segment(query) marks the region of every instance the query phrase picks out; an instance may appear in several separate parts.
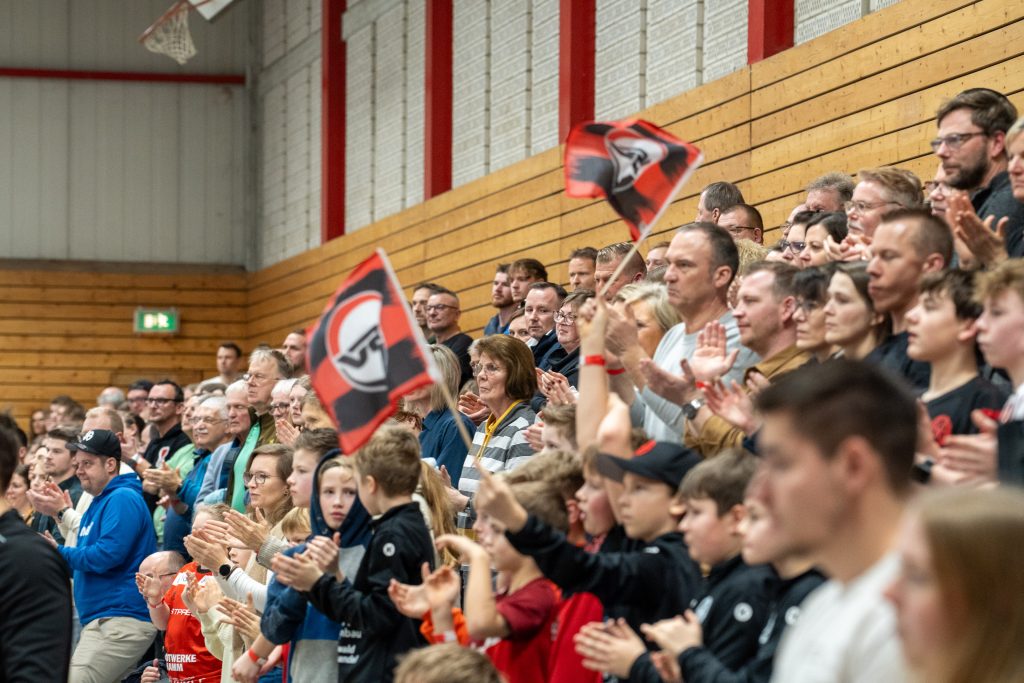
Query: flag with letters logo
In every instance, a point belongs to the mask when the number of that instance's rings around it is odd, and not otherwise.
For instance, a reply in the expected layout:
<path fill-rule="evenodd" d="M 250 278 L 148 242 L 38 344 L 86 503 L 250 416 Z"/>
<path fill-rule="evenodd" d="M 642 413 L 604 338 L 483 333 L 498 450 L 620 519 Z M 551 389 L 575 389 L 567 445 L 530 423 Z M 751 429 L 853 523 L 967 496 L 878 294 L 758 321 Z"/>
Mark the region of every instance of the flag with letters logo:
<path fill-rule="evenodd" d="M 320 318 L 307 332 L 307 353 L 311 382 L 325 408 L 337 424 L 341 449 L 345 454 L 352 454 L 368 441 L 378 426 L 396 411 L 398 399 L 413 390 L 438 381 L 439 373 L 420 330 L 407 306 L 401 287 L 383 250 L 378 248 L 372 256 L 357 266 L 333 295 Z"/>
<path fill-rule="evenodd" d="M 644 120 L 629 119 L 615 122 L 584 122 L 574 126 L 567 137 L 564 165 L 566 192 L 569 197 L 591 198 L 603 196 L 628 225 L 634 243 L 645 238 L 678 191 L 704 159 L 699 149 Z"/>

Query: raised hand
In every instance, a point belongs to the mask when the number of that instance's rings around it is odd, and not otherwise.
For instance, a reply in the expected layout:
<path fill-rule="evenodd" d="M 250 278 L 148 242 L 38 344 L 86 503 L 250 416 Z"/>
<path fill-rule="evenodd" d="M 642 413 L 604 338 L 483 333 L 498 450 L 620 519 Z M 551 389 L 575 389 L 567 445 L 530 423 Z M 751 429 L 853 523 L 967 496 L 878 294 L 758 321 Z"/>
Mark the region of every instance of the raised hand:
<path fill-rule="evenodd" d="M 648 639 L 656 644 L 674 659 L 688 648 L 702 645 L 702 627 L 693 610 L 687 610 L 684 615 L 662 620 L 652 625 L 645 624 L 641 626 L 641 630 Z"/>
<path fill-rule="evenodd" d="M 689 367 L 697 381 L 710 382 L 716 381 L 729 372 L 733 366 L 739 353 L 739 348 L 735 349 L 730 352 L 727 347 L 727 338 L 726 327 L 716 320 L 708 323 L 698 334 L 696 347 L 688 362 Z"/>
<path fill-rule="evenodd" d="M 688 396 L 694 390 L 694 384 L 684 375 L 674 375 L 661 368 L 653 360 L 645 359 L 640 362 L 640 370 L 646 381 L 648 386 L 654 393 L 671 402 L 681 405 L 689 400 Z"/>
<path fill-rule="evenodd" d="M 275 421 L 276 435 L 278 441 L 286 446 L 293 447 L 296 440 L 300 432 L 288 419 L 279 419 Z"/>
<path fill-rule="evenodd" d="M 938 463 L 948 469 L 961 472 L 984 481 L 997 481 L 997 453 L 998 445 L 996 433 L 998 423 L 984 414 L 980 409 L 971 412 L 972 421 L 979 430 L 978 434 L 949 436 L 940 448 Z"/>
<path fill-rule="evenodd" d="M 313 560 L 304 554 L 304 552 L 291 557 L 279 554 L 272 559 L 272 569 L 275 573 L 278 581 L 299 591 L 308 592 L 324 573 Z"/>
<path fill-rule="evenodd" d="M 317 536 L 307 542 L 304 553 L 315 562 L 322 572 L 334 575 L 338 581 L 342 581 L 343 577 L 338 563 L 340 539 L 340 532 L 335 532 L 332 540 L 322 536 Z"/>
<path fill-rule="evenodd" d="M 190 574 L 185 590 L 182 595 L 184 601 L 193 613 L 204 614 L 217 605 L 224 596 L 217 582 L 213 580 L 199 582 L 194 574 Z"/>
<path fill-rule="evenodd" d="M 994 216 L 989 216 L 983 222 L 976 213 L 966 192 L 958 191 L 949 196 L 946 216 L 954 233 L 974 255 L 980 266 L 990 266 L 1006 260 L 1008 256 L 1005 245 L 1005 232 L 1010 218 L 1004 216 L 993 230 Z"/>
<path fill-rule="evenodd" d="M 199 531 L 184 537 L 183 542 L 189 554 L 204 567 L 216 568 L 229 563 L 226 547 L 217 543 L 209 541 L 205 531 Z"/>
<path fill-rule="evenodd" d="M 163 593 L 161 589 L 160 580 L 155 577 L 149 577 L 140 573 L 136 573 L 135 577 L 137 589 L 147 603 L 151 607 L 155 607 L 159 605 L 163 597 Z"/>
<path fill-rule="evenodd" d="M 225 623 L 230 623 L 242 637 L 247 649 L 260 636 L 260 618 L 255 609 L 253 602 L 252 594 L 248 593 L 244 604 L 235 600 L 225 597 L 220 601 L 220 608 L 225 612 L 226 618 L 221 621 Z"/>
<path fill-rule="evenodd" d="M 706 405 L 715 414 L 741 430 L 749 436 L 758 430 L 759 425 L 751 398 L 735 380 L 728 385 L 720 381 L 706 385 L 703 391 L 706 399 Z"/>
<path fill-rule="evenodd" d="M 478 396 L 472 392 L 466 392 L 458 398 L 458 407 L 460 412 L 468 416 L 474 423 L 478 425 L 486 419 L 490 414 L 489 408 L 481 402 Z"/>
<path fill-rule="evenodd" d="M 233 509 L 227 511 L 224 516 L 230 535 L 236 538 L 253 551 L 258 552 L 269 534 L 269 528 L 261 511 L 257 508 L 255 513 L 257 520 L 251 519 L 244 514 Z"/>
<path fill-rule="evenodd" d="M 458 534 L 445 534 L 438 537 L 435 541 L 435 545 L 438 550 L 446 548 L 452 551 L 464 563 L 469 564 L 474 558 L 482 555 L 486 556 L 486 551 L 477 543 L 465 536 Z"/>
<path fill-rule="evenodd" d="M 38 492 L 31 489 L 27 490 L 27 495 L 35 511 L 40 514 L 55 517 L 59 511 L 68 507 L 72 507 L 69 495 L 64 491 L 55 483 L 51 481 L 46 481 Z"/>
<path fill-rule="evenodd" d="M 583 659 L 583 666 L 590 670 L 605 672 L 621 678 L 627 678 L 634 662 L 647 650 L 641 638 L 620 618 L 618 621 L 594 622 L 584 625 L 574 638 L 576 651 Z"/>
<path fill-rule="evenodd" d="M 432 611 L 443 608 L 450 608 L 454 606 L 459 595 L 461 587 L 461 581 L 459 576 L 449 565 L 443 565 L 423 578 L 428 606 Z"/>

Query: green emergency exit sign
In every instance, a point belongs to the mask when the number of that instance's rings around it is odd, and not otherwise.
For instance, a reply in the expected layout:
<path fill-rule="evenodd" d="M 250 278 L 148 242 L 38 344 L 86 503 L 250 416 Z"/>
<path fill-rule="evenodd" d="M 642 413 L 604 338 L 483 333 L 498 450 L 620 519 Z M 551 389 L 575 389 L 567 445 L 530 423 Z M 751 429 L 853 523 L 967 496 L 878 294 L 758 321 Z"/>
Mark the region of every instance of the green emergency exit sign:
<path fill-rule="evenodd" d="M 138 307 L 135 311 L 133 326 L 134 334 L 162 334 L 171 335 L 178 334 L 180 330 L 180 321 L 179 314 L 176 308 L 159 309 Z"/>

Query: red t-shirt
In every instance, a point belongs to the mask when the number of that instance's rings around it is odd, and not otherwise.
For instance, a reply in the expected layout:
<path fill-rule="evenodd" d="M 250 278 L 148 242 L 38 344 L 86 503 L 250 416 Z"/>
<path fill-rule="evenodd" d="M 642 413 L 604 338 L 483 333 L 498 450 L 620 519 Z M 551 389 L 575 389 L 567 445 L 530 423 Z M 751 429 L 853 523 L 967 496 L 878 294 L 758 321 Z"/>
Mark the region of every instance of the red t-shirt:
<path fill-rule="evenodd" d="M 548 668 L 548 683 L 601 683 L 602 673 L 585 669 L 582 664 L 582 658 L 576 651 L 573 638 L 586 623 L 603 621 L 604 609 L 597 597 L 590 593 L 576 593 L 559 604 L 553 628 L 554 638 Z"/>
<path fill-rule="evenodd" d="M 483 649 L 497 669 L 506 676 L 509 683 L 533 683 L 547 680 L 553 637 L 553 626 L 561 593 L 553 583 L 543 578 L 537 578 L 511 594 L 501 594 L 496 597 L 496 609 L 505 619 L 509 628 L 509 635 L 502 639 L 490 639 L 484 643 Z"/>
<path fill-rule="evenodd" d="M 201 584 L 215 579 L 210 572 L 198 572 L 197 562 L 191 562 L 182 567 L 164 597 L 163 602 L 170 610 L 164 641 L 166 654 L 165 659 L 169 679 L 171 683 L 219 683 L 223 663 L 208 651 L 201 630 L 201 623 L 187 608 L 182 598 L 182 594 L 187 584 L 187 572 L 195 573 Z"/>

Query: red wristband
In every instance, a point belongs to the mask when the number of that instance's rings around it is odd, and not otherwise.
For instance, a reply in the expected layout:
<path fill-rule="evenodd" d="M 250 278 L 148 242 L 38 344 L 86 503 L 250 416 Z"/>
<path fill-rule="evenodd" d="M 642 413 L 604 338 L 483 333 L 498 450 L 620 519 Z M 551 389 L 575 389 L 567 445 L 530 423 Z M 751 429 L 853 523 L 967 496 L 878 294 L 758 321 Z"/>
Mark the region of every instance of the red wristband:
<path fill-rule="evenodd" d="M 620 367 L 622 368 L 608 369 L 606 371 L 607 374 L 612 376 L 621 374 L 625 372 L 625 367 Z"/>
<path fill-rule="evenodd" d="M 603 355 L 589 355 L 583 357 L 582 365 L 591 365 L 606 366 L 606 360 Z"/>
<path fill-rule="evenodd" d="M 266 659 L 259 657 L 250 647 L 247 651 L 247 655 L 254 664 L 261 666 L 266 663 Z"/>

